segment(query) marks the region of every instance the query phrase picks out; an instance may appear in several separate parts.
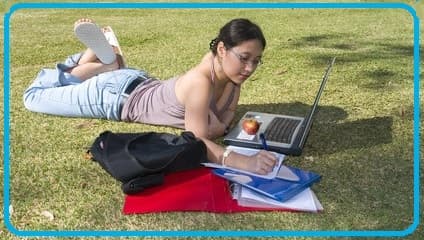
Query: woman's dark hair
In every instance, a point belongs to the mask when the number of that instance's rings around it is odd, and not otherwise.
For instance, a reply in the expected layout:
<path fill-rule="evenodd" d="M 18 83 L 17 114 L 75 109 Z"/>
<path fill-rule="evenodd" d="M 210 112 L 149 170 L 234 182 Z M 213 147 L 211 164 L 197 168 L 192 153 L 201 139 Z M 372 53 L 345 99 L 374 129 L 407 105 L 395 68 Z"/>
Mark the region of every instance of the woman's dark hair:
<path fill-rule="evenodd" d="M 259 26 L 247 19 L 239 18 L 241 19 L 234 19 L 229 22 L 221 28 L 218 37 L 214 39 L 210 42 L 210 49 L 215 56 L 217 53 L 217 47 L 218 43 L 222 41 L 227 49 L 234 47 L 240 44 L 245 41 L 250 40 L 256 39 L 260 41 L 264 49 L 266 45 L 266 41 L 262 31 Z"/>

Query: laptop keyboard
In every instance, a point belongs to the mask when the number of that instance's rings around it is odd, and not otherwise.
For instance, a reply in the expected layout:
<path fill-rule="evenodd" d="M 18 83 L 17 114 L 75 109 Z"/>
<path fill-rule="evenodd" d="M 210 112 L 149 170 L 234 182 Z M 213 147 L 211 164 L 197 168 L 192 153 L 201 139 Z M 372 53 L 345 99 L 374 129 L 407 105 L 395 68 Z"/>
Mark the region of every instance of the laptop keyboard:
<path fill-rule="evenodd" d="M 277 142 L 283 143 L 290 144 L 297 125 L 301 122 L 301 121 L 302 120 L 289 118 L 275 117 L 270 123 L 264 133 L 267 139 L 267 140 Z"/>

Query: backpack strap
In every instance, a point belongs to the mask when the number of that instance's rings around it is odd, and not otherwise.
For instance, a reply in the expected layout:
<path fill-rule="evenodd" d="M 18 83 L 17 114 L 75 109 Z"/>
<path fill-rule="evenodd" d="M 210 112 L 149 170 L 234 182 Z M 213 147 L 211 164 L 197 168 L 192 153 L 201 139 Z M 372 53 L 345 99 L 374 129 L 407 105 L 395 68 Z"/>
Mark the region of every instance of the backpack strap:
<path fill-rule="evenodd" d="M 164 174 L 162 173 L 158 173 L 156 174 L 152 174 L 144 176 L 137 177 L 129 181 L 122 184 L 121 186 L 122 190 L 124 193 L 129 195 L 138 193 L 142 191 L 146 188 L 157 186 L 163 184 L 164 180 Z"/>

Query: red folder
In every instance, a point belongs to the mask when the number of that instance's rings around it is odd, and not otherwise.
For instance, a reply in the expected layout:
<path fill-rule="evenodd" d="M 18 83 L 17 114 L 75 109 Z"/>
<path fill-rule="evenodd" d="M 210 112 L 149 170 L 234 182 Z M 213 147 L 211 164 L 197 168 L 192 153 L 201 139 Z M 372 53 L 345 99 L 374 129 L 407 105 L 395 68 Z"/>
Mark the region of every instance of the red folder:
<path fill-rule="evenodd" d="M 135 214 L 161 212 L 184 211 L 201 211 L 219 213 L 229 213 L 251 211 L 268 211 L 272 210 L 285 211 L 292 211 L 289 209 L 282 209 L 243 207 L 238 205 L 236 200 L 233 199 L 229 188 L 228 181 L 213 174 L 209 168 L 201 168 L 197 169 L 172 173 L 165 176 L 164 184 L 155 187 L 149 188 L 138 194 L 132 195 L 126 195 L 123 210 L 124 214 Z"/>

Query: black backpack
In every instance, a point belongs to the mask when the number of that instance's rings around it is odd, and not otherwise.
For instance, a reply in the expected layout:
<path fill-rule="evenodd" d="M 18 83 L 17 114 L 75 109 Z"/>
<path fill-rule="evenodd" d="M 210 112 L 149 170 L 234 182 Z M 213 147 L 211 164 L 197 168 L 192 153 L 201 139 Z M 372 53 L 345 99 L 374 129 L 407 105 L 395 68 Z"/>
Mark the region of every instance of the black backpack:
<path fill-rule="evenodd" d="M 195 137 L 193 133 L 186 131 L 179 136 L 167 133 L 146 132 L 144 133 L 113 133 L 110 131 L 105 131 L 98 136 L 88 151 L 92 159 L 99 163 L 102 168 L 118 181 L 122 182 L 122 191 L 127 194 L 132 194 L 140 192 L 146 188 L 162 184 L 164 179 L 164 175 L 171 172 L 192 169 L 200 167 L 202 162 L 207 162 L 207 154 L 206 145 L 200 140 Z"/>

